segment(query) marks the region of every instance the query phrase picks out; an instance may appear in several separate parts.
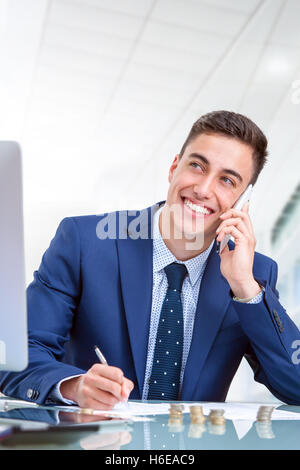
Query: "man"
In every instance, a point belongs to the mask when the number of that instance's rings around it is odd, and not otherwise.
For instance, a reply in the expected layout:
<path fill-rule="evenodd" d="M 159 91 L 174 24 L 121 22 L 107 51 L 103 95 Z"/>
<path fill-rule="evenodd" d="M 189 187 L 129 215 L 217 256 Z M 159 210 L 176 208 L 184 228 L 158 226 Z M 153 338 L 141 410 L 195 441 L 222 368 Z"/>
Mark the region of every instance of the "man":
<path fill-rule="evenodd" d="M 203 116 L 194 125 L 179 155 L 175 157 L 169 172 L 169 188 L 166 201 L 134 214 L 123 212 L 102 215 L 66 218 L 61 223 L 28 290 L 29 338 L 30 365 L 23 373 L 1 373 L 1 389 L 5 394 L 42 403 L 48 400 L 75 403 L 83 407 L 108 409 L 126 399 L 153 398 L 224 402 L 231 382 L 244 355 L 253 369 L 255 380 L 264 384 L 279 399 L 290 404 L 300 405 L 300 368 L 292 359 L 294 341 L 300 339 L 300 333 L 279 302 L 276 288 L 277 266 L 273 260 L 254 251 L 256 242 L 246 203 L 240 211 L 232 208 L 249 185 L 254 184 L 266 161 L 267 141 L 260 129 L 243 115 L 220 110 Z M 218 254 L 216 247 L 226 234 L 235 238 Z M 99 364 L 93 346 L 99 346 L 109 364 Z"/>

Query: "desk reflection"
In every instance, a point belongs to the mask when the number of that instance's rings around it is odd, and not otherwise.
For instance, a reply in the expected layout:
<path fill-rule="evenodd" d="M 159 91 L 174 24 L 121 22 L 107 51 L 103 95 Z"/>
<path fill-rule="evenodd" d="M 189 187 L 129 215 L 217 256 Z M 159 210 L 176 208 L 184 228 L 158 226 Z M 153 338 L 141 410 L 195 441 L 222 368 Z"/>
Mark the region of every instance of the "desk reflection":
<path fill-rule="evenodd" d="M 122 446 L 126 445 L 130 443 L 132 439 L 132 434 L 128 431 L 121 431 L 117 432 L 111 431 L 113 432 L 102 433 L 91 435 L 85 438 L 80 441 L 80 446 L 85 450 L 121 450 Z"/>
<path fill-rule="evenodd" d="M 52 408 L 41 407 L 39 408 L 26 408 L 0 412 L 0 416 L 5 423 L 5 418 L 21 420 L 30 427 L 30 422 L 36 422 L 49 423 L 52 427 L 59 426 L 70 427 L 66 434 L 72 433 L 72 425 L 82 425 L 82 434 L 78 434 L 78 440 L 75 435 L 72 442 L 61 434 L 57 441 L 48 442 L 55 448 L 74 448 L 84 450 L 177 450 L 226 449 L 300 449 L 300 420 L 273 420 L 269 422 L 263 422 L 247 420 L 226 420 L 223 425 L 214 425 L 208 417 L 204 423 L 194 423 L 189 414 L 184 414 L 181 419 L 172 420 L 169 415 L 158 415 L 146 417 L 134 422 L 108 417 L 101 417 L 102 424 L 98 415 L 94 415 L 86 410 L 74 412 Z M 95 425 L 95 430 L 88 433 L 84 431 L 85 425 Z M 15 421 L 18 427 L 20 422 Z M 46 436 L 44 440 L 47 445 Z M 299 407 L 296 411 L 300 411 Z"/>

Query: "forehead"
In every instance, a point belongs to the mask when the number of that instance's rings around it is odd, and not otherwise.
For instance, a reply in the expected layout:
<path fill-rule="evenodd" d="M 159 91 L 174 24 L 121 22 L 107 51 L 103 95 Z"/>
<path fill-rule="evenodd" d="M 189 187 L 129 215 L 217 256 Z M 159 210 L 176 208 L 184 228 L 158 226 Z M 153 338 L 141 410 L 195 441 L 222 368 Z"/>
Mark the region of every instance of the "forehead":
<path fill-rule="evenodd" d="M 253 170 L 253 149 L 249 145 L 242 142 L 237 139 L 217 134 L 200 134 L 189 143 L 186 148 L 183 155 L 184 158 L 188 158 L 192 153 L 197 153 L 203 155 L 208 161 L 211 166 L 216 166 L 230 168 L 242 172 L 245 177 L 251 177 Z"/>

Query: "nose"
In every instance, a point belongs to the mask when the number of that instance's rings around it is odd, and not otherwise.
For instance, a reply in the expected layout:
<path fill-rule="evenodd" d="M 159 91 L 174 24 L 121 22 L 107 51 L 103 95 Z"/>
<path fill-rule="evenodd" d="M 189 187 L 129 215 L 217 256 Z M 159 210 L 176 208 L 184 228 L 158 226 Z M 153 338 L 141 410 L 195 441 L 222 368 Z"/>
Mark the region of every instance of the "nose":
<path fill-rule="evenodd" d="M 202 199 L 206 198 L 207 199 L 211 197 L 214 191 L 214 181 L 210 178 L 203 178 L 200 183 L 195 184 L 193 188 L 195 194 L 197 198 Z"/>

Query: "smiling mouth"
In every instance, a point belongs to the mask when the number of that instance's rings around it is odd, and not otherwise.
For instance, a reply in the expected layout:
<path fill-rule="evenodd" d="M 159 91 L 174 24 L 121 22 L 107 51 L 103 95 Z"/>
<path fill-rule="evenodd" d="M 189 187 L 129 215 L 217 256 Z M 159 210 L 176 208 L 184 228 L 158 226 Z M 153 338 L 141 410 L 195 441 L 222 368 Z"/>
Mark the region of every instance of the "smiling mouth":
<path fill-rule="evenodd" d="M 185 205 L 192 211 L 197 214 L 201 214 L 205 216 L 208 216 L 214 213 L 215 212 L 211 209 L 205 206 L 198 204 L 193 203 L 190 199 L 183 197 L 185 198 L 182 198 Z"/>

